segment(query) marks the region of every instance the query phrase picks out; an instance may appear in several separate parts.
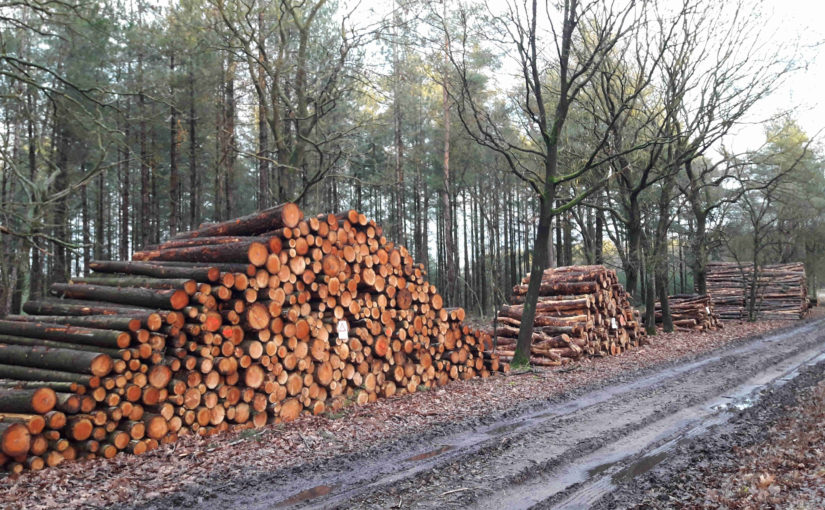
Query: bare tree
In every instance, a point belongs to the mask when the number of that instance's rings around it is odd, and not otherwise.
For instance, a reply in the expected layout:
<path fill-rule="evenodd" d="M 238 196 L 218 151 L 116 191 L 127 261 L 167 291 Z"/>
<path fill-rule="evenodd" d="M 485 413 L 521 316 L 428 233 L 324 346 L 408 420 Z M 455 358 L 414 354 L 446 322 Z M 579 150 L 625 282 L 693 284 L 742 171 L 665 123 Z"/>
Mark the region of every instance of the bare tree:
<path fill-rule="evenodd" d="M 462 20 L 461 40 L 451 41 L 449 56 L 459 78 L 452 92 L 460 120 L 471 137 L 478 143 L 500 154 L 512 172 L 527 183 L 538 197 L 539 209 L 537 232 L 530 264 L 530 279 L 513 364 L 528 365 L 535 311 L 543 271 L 547 267 L 552 217 L 570 209 L 599 187 L 608 176 L 568 197 L 558 197 L 557 187 L 575 180 L 633 150 L 605 156 L 603 151 L 609 142 L 610 128 L 626 111 L 626 104 L 636 100 L 643 87 L 623 97 L 615 114 L 603 120 L 596 141 L 578 161 L 576 167 L 559 171 L 559 158 L 568 114 L 602 67 L 602 63 L 613 53 L 633 49 L 643 61 L 656 61 L 656 56 L 634 38 L 634 31 L 644 24 L 645 2 L 606 3 L 601 1 L 565 0 L 558 12 L 534 0 L 509 3 L 505 14 L 491 17 L 492 26 L 496 28 L 505 55 L 516 62 L 521 81 L 520 90 L 514 96 L 512 110 L 522 124 L 522 131 L 515 137 L 510 136 L 496 123 L 483 101 L 468 66 L 475 38 L 466 16 Z M 645 69 L 656 68 L 646 64 Z"/>

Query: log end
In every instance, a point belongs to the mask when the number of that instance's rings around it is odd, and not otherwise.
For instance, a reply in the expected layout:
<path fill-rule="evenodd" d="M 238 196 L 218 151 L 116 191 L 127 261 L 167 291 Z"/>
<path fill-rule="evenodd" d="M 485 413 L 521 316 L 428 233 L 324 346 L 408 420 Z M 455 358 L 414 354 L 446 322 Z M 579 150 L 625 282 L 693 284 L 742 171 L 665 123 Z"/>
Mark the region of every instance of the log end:
<path fill-rule="evenodd" d="M 146 435 L 153 439 L 162 439 L 168 432 L 168 423 L 166 419 L 159 415 L 150 417 L 146 424 Z"/>
<path fill-rule="evenodd" d="M 54 389 L 44 387 L 36 389 L 32 397 L 31 406 L 34 411 L 39 414 L 43 414 L 47 413 L 53 409 L 57 403 L 57 396 Z"/>
<path fill-rule="evenodd" d="M 109 374 L 113 368 L 113 362 L 110 356 L 106 354 L 99 354 L 98 356 L 94 357 L 90 364 L 90 370 L 92 374 L 99 377 L 103 377 Z"/>
<path fill-rule="evenodd" d="M 282 422 L 287 422 L 295 420 L 299 416 L 301 411 L 303 407 L 301 403 L 296 399 L 292 398 L 285 401 L 282 405 L 279 413 L 279 417 Z"/>
<path fill-rule="evenodd" d="M 10 457 L 17 457 L 25 454 L 29 451 L 31 443 L 31 435 L 27 427 L 20 423 L 11 423 L 3 429 L 0 435 L 0 448 L 4 454 Z"/>
<path fill-rule="evenodd" d="M 248 259 L 250 263 L 257 267 L 260 267 L 265 265 L 267 261 L 267 257 L 269 256 L 269 250 L 267 246 L 258 242 L 252 242 L 247 251 Z"/>
<path fill-rule="evenodd" d="M 185 308 L 189 303 L 189 295 L 183 290 L 179 289 L 174 291 L 174 292 L 170 298 L 170 304 L 174 310 L 179 310 Z"/>

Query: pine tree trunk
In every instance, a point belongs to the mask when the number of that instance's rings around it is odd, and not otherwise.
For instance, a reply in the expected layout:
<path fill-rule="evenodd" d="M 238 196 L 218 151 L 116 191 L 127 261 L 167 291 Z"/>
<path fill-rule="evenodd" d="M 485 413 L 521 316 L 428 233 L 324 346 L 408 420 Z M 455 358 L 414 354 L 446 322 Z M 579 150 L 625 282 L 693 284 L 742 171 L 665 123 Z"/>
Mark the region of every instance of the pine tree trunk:
<path fill-rule="evenodd" d="M 451 302 L 457 295 L 456 281 L 457 277 L 457 257 L 456 248 L 454 243 L 452 206 L 451 202 L 450 151 L 450 108 L 446 80 L 446 63 L 443 77 L 444 81 L 442 88 L 442 102 L 444 129 L 443 174 L 443 188 L 441 196 L 443 215 L 444 245 L 446 277 L 444 292 L 446 301 Z M 449 53 L 449 39 L 445 39 L 445 55 Z"/>
<path fill-rule="evenodd" d="M 106 195 L 105 180 L 105 174 L 101 173 L 97 179 L 97 195 L 95 203 L 96 208 L 95 227 L 94 258 L 99 259 L 104 257 L 104 246 L 106 242 L 107 223 L 104 217 L 104 203 Z"/>
<path fill-rule="evenodd" d="M 126 117 L 125 122 L 122 163 L 119 167 L 122 169 L 121 182 L 121 196 L 120 211 L 121 217 L 119 241 L 119 259 L 124 261 L 129 259 L 130 247 L 130 212 L 131 208 L 130 199 L 130 165 L 131 153 L 130 149 L 131 103 L 131 99 L 127 97 Z"/>
<path fill-rule="evenodd" d="M 151 171 L 148 158 L 147 133 L 147 116 L 145 95 L 143 89 L 143 71 L 142 54 L 138 54 L 138 77 L 140 90 L 138 96 L 139 134 L 140 166 L 140 201 L 139 230 L 137 238 L 142 246 L 151 243 Z"/>
<path fill-rule="evenodd" d="M 188 68 L 189 106 L 189 113 L 188 117 L 189 127 L 189 184 L 190 192 L 189 199 L 190 203 L 189 214 L 189 229 L 197 228 L 201 218 L 200 207 L 200 196 L 199 181 L 197 167 L 196 115 L 195 100 L 195 85 L 193 65 L 190 57 Z"/>
<path fill-rule="evenodd" d="M 91 257 L 90 249 L 91 241 L 90 222 L 89 215 L 87 185 L 83 185 L 81 188 L 81 208 L 82 236 L 81 236 L 83 245 L 82 249 L 83 263 L 83 275 L 88 275 L 89 271 L 89 264 Z M 81 171 L 85 174 L 85 162 L 81 167 Z"/>
<path fill-rule="evenodd" d="M 178 120 L 177 116 L 178 112 L 175 104 L 174 87 L 175 57 L 173 52 L 170 56 L 170 120 L 170 154 L 169 177 L 169 193 L 170 201 L 169 224 L 169 232 L 172 237 L 177 233 L 178 229 L 180 214 L 180 198 L 178 166 Z"/>

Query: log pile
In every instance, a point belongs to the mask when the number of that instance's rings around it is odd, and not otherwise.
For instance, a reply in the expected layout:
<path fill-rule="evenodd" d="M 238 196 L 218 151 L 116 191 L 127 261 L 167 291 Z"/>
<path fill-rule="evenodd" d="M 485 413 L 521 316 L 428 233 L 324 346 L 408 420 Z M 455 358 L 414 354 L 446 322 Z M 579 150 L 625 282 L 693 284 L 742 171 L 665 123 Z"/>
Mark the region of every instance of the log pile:
<path fill-rule="evenodd" d="M 714 303 L 709 294 L 680 294 L 667 297 L 675 330 L 692 331 L 714 331 L 722 328 L 722 324 L 714 306 Z M 655 305 L 655 320 L 657 325 L 662 325 L 662 319 L 661 304 L 658 300 Z"/>
<path fill-rule="evenodd" d="M 534 322 L 533 341 L 531 351 L 531 364 L 541 366 L 557 366 L 585 356 L 615 355 L 630 347 L 638 346 L 644 335 L 639 313 L 631 307 L 628 297 L 615 272 L 602 266 L 568 266 L 544 270 Z M 523 305 L 530 279 L 529 275 L 514 287 L 510 304 L 502 307 L 496 319 L 496 350 L 502 361 L 511 361 L 514 353 L 523 312 Z"/>
<path fill-rule="evenodd" d="M 758 319 L 796 319 L 805 317 L 810 307 L 804 263 L 790 263 L 763 266 L 758 268 L 758 278 L 756 284 L 756 310 Z M 707 288 L 712 297 L 717 310 L 722 319 L 742 320 L 748 318 L 750 287 L 753 280 L 753 267 L 749 265 L 740 265 L 736 263 L 720 262 L 710 262 L 707 267 Z"/>
<path fill-rule="evenodd" d="M 234 427 L 257 427 L 387 397 L 507 369 L 491 351 L 492 337 L 463 326 L 464 311 L 445 308 L 441 297 L 405 248 L 386 241 L 379 226 L 356 211 L 306 218 L 294 204 L 285 204 L 237 220 L 209 225 L 135 253 L 131 262 L 94 261 L 94 275 L 50 287 L 56 297 L 24 304 L 25 314 L 0 320 L 0 465 L 13 472 L 55 465 L 69 458 L 111 457 L 121 451 L 139 454 L 185 434 L 207 435 Z"/>

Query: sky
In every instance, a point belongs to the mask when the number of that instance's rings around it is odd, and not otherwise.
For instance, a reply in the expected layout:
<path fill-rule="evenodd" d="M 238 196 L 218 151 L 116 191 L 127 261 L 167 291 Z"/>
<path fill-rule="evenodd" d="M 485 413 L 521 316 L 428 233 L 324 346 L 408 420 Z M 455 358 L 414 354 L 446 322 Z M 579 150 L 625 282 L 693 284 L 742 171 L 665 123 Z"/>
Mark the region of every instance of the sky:
<path fill-rule="evenodd" d="M 821 0 L 767 0 L 766 7 L 774 13 L 769 17 L 765 31 L 775 33 L 786 42 L 791 43 L 798 39 L 799 43 L 800 64 L 805 66 L 788 77 L 785 84 L 756 106 L 748 117 L 751 124 L 740 129 L 732 143 L 738 148 L 753 148 L 759 145 L 764 138 L 762 121 L 780 111 L 793 110 L 793 116 L 807 133 L 812 136 L 820 132 L 817 138 L 825 142 L 825 43 L 825 3 Z"/>

